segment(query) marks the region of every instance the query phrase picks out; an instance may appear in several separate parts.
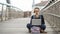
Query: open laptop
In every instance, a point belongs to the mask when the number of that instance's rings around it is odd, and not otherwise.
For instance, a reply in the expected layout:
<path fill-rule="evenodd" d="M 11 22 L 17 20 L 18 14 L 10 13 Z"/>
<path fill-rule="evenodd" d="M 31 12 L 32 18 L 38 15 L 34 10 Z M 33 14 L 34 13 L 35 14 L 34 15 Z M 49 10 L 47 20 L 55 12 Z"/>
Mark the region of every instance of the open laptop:
<path fill-rule="evenodd" d="M 32 19 L 32 25 L 41 25 L 41 19 Z"/>

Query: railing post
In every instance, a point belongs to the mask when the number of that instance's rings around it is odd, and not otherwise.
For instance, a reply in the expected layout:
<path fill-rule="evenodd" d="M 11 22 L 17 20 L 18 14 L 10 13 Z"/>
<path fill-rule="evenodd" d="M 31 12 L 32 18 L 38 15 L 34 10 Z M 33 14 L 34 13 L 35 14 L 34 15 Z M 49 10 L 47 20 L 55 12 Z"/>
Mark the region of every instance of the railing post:
<path fill-rule="evenodd" d="M 8 19 L 12 18 L 11 17 L 11 14 L 10 7 L 8 7 Z"/>
<path fill-rule="evenodd" d="M 6 5 L 5 17 L 5 20 L 7 20 L 8 16 L 8 12 L 7 7 Z"/>
<path fill-rule="evenodd" d="M 1 16 L 1 21 L 3 21 L 3 5 L 2 3 L 2 7 Z"/>

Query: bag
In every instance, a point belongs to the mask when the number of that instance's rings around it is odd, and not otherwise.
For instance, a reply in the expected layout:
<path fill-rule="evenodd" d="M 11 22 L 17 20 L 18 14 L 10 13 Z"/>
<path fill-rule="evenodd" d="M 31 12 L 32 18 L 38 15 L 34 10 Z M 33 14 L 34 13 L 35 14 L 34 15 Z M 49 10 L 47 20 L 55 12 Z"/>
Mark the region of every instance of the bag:
<path fill-rule="evenodd" d="M 38 27 L 33 26 L 31 29 L 31 34 L 40 34 L 40 28 Z"/>

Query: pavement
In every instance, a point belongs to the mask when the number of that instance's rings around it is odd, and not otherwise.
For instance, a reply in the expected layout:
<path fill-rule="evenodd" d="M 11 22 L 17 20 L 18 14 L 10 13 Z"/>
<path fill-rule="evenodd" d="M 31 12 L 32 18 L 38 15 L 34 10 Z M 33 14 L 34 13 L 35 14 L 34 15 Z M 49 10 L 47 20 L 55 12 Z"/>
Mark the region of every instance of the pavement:
<path fill-rule="evenodd" d="M 28 33 L 28 29 L 26 28 L 26 24 L 30 22 L 30 18 L 15 18 L 17 19 L 13 19 L 6 21 L 0 22 L 0 34 L 30 34 L 32 33 Z M 50 27 L 53 27 L 49 25 L 48 22 L 44 21 L 46 22 L 46 25 L 47 27 L 45 31 L 48 33 L 46 34 L 57 34 L 57 32 L 56 32 Z"/>

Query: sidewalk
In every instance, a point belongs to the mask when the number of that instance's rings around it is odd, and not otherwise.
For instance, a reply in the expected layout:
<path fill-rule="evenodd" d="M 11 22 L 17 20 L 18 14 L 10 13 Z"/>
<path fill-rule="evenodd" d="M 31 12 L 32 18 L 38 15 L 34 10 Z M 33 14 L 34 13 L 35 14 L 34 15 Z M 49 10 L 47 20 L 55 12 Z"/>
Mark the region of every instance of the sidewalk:
<path fill-rule="evenodd" d="M 13 19 L 8 21 L 2 22 L 0 22 L 0 34 L 31 34 L 29 33 L 28 32 L 28 31 L 26 27 L 26 24 L 30 22 L 30 18 L 16 18 L 18 19 Z M 47 34 L 56 34 L 49 24 L 46 22 L 46 23 L 47 29 L 46 27 Z"/>

